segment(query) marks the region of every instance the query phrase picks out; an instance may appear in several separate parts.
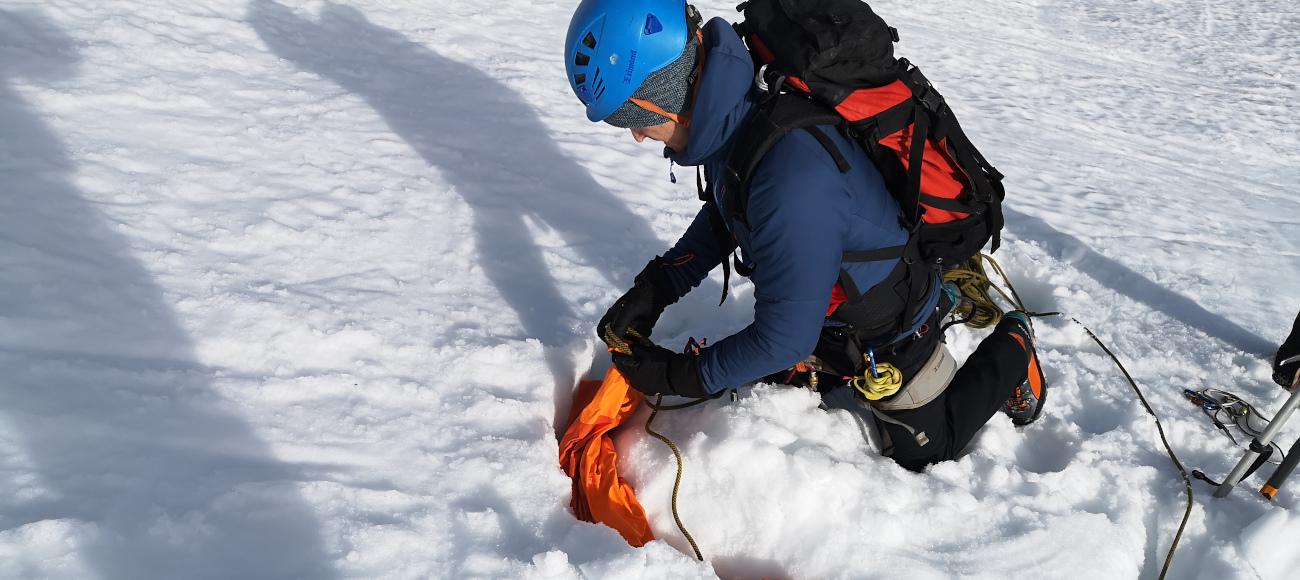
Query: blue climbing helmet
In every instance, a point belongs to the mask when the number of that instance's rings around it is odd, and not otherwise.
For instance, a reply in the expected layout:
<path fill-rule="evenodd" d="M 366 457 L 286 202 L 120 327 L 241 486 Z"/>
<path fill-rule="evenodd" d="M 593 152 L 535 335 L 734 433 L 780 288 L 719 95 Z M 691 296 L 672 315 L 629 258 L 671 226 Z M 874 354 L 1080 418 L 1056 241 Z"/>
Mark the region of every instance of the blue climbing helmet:
<path fill-rule="evenodd" d="M 673 63 L 682 53 L 691 29 L 685 0 L 583 0 L 571 20 L 565 44 L 566 70 L 571 87 L 586 107 L 587 117 L 594 122 L 604 121 L 624 104 L 651 74 Z"/>

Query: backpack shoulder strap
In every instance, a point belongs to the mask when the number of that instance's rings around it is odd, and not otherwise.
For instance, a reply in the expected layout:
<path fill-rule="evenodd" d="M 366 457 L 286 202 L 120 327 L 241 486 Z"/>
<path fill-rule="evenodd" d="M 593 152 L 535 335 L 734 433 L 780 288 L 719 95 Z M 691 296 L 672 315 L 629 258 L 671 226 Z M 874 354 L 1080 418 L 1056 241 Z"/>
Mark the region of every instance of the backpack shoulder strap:
<path fill-rule="evenodd" d="M 835 112 L 815 103 L 806 97 L 792 94 L 780 94 L 762 104 L 740 131 L 727 162 L 725 179 L 726 188 L 725 211 L 728 217 L 745 223 L 750 184 L 754 173 L 763 159 L 778 142 L 793 131 L 802 129 L 808 131 L 832 157 L 841 173 L 849 171 L 850 167 L 846 159 L 830 139 L 816 126 L 841 124 L 844 119 Z"/>

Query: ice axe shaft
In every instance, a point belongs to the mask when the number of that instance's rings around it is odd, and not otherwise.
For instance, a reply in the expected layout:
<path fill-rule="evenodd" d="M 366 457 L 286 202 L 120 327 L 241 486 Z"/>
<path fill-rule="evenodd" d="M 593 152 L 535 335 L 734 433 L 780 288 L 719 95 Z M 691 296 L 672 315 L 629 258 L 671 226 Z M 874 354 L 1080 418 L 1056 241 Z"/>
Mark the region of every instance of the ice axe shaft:
<path fill-rule="evenodd" d="M 1300 372 L 1298 370 L 1291 387 L 1291 395 L 1284 404 L 1282 408 L 1264 431 L 1251 442 L 1250 448 L 1229 475 L 1215 491 L 1214 497 L 1219 498 L 1227 496 L 1235 485 L 1241 480 L 1254 462 L 1268 447 L 1294 411 L 1300 406 Z M 1300 355 L 1282 361 L 1281 365 L 1286 365 L 1300 360 Z"/>

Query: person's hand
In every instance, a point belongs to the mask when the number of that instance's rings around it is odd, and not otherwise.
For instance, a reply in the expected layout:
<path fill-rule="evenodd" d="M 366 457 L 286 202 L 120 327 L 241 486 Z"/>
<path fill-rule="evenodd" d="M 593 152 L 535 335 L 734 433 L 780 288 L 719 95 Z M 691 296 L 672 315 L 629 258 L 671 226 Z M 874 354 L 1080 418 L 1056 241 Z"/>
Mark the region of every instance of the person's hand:
<path fill-rule="evenodd" d="M 660 257 L 649 262 L 635 280 L 634 286 L 614 303 L 597 324 L 597 335 L 608 343 L 611 335 L 620 340 L 628 340 L 630 329 L 642 338 L 649 338 L 655 325 L 665 309 L 677 299 L 667 275 L 662 266 Z"/>
<path fill-rule="evenodd" d="M 647 341 L 643 341 L 630 344 L 631 354 L 617 351 L 613 352 L 613 362 L 633 388 L 647 395 L 672 395 L 695 398 L 704 398 L 712 396 L 705 387 L 699 375 L 698 355 L 677 353 Z"/>

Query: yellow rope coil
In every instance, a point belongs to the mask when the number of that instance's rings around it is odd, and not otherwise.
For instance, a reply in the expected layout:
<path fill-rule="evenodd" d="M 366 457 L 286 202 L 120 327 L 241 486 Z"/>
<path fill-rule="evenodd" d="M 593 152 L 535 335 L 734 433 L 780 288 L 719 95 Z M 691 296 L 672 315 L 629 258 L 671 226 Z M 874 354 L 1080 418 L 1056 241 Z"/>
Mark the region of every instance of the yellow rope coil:
<path fill-rule="evenodd" d="M 876 366 L 877 375 L 873 376 L 869 370 L 864 376 L 854 378 L 851 382 L 852 386 L 856 389 L 866 398 L 872 401 L 879 400 L 897 393 L 904 384 L 903 375 L 899 369 L 890 363 L 883 363 Z"/>
<path fill-rule="evenodd" d="M 619 337 L 613 332 L 612 326 L 606 325 L 603 330 L 602 340 L 606 343 L 611 352 L 617 352 L 622 354 L 631 356 L 632 352 L 630 342 Z M 640 333 L 633 329 L 628 329 L 627 334 L 631 339 L 641 342 L 649 342 Z"/>
<path fill-rule="evenodd" d="M 982 254 L 977 254 L 959 267 L 944 273 L 944 280 L 955 284 L 961 293 L 967 300 L 960 303 L 953 309 L 953 313 L 969 327 L 977 329 L 992 327 L 1000 321 L 1004 311 L 994 299 L 990 291 L 994 291 L 1007 303 L 1013 307 L 1024 309 L 1014 291 L 1009 295 L 998 286 L 994 285 L 985 270 L 985 263 L 1009 284 L 1009 280 L 1000 266 L 992 257 Z"/>

